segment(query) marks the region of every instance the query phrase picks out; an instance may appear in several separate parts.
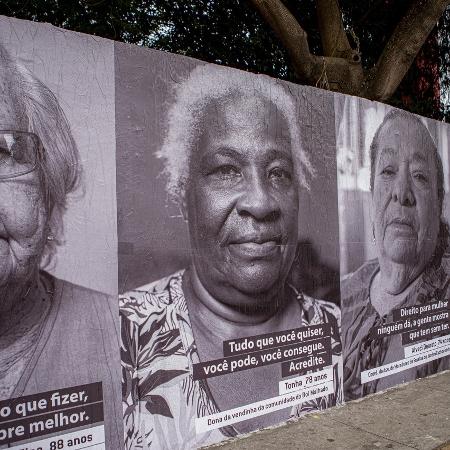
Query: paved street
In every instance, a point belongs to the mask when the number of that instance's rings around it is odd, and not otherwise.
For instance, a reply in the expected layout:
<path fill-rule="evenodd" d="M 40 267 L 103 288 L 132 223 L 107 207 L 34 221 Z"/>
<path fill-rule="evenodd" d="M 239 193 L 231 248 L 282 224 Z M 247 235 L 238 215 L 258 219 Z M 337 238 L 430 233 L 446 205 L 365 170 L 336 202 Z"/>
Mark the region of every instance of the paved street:
<path fill-rule="evenodd" d="M 320 414 L 313 414 L 286 425 L 254 433 L 226 443 L 210 447 L 220 450 L 309 449 L 307 450 L 390 449 L 400 450 L 407 449 L 430 450 L 435 449 L 450 450 L 450 370 L 438 375 L 417 381 L 359 401 L 350 403 L 340 408 L 335 408 Z"/>

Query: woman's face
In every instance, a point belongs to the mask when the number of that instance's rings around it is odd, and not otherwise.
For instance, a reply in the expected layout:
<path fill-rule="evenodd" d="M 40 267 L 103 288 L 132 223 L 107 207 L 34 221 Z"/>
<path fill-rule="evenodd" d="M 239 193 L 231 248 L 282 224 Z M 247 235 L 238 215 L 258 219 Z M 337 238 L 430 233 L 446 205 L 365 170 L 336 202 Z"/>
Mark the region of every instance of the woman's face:
<path fill-rule="evenodd" d="M 39 265 L 41 255 L 43 251 L 46 239 L 47 213 L 44 203 L 37 170 L 25 175 L 0 181 L 0 288 L 17 283 L 25 282 Z M 27 130 L 27 125 L 23 115 L 19 114 L 4 82 L 0 81 L 0 130 Z M 0 133 L 0 151 L 5 148 L 5 141 Z"/>
<path fill-rule="evenodd" d="M 231 305 L 242 306 L 242 297 L 235 293 L 242 293 L 250 297 L 280 288 L 286 277 L 294 259 L 298 230 L 298 188 L 288 135 L 287 125 L 273 106 L 255 97 L 230 100 L 219 106 L 206 108 L 203 131 L 190 163 L 190 177 L 186 197 L 186 206 L 194 263 L 203 285 L 213 297 Z"/>
<path fill-rule="evenodd" d="M 425 127 L 417 125 L 416 121 L 409 121 L 402 117 L 395 117 L 384 125 L 379 137 L 379 146 L 376 159 L 372 204 L 374 219 L 376 243 L 380 257 L 396 263 L 415 266 L 419 274 L 431 258 L 437 243 L 440 219 L 437 182 L 437 171 L 433 153 L 431 139 Z"/>

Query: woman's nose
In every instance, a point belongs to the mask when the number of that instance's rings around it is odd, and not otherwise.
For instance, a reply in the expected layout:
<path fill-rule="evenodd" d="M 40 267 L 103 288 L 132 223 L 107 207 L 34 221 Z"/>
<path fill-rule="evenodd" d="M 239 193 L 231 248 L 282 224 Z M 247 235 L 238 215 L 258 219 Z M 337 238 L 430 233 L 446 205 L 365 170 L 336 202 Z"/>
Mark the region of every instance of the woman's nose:
<path fill-rule="evenodd" d="M 241 194 L 237 202 L 237 210 L 240 215 L 247 215 L 251 216 L 257 220 L 274 220 L 278 218 L 280 213 L 279 203 L 273 196 L 270 191 L 270 186 L 268 186 L 268 182 L 261 177 L 256 177 L 256 176 L 249 180 L 245 184 L 244 190 Z"/>
<path fill-rule="evenodd" d="M 393 192 L 393 197 L 394 201 L 398 201 L 402 206 L 415 206 L 415 198 L 414 193 L 412 187 L 412 181 L 408 170 L 400 170 L 396 178 L 394 187 Z"/>

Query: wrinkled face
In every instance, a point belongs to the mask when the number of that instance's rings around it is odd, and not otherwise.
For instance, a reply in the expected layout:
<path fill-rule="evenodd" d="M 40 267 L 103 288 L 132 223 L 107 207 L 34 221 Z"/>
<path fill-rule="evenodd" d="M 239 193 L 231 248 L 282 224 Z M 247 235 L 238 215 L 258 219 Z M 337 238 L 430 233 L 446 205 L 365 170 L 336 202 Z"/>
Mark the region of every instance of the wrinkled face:
<path fill-rule="evenodd" d="M 428 132 L 424 127 L 402 117 L 395 117 L 384 125 L 380 135 L 375 167 L 374 188 L 372 197 L 376 242 L 380 256 L 397 263 L 416 266 L 421 271 L 431 258 L 437 243 L 440 219 L 437 183 L 437 170 L 432 151 L 433 145 Z"/>
<path fill-rule="evenodd" d="M 44 205 L 37 171 L 15 178 L 0 181 L 0 289 L 12 283 L 25 282 L 39 263 L 46 239 L 45 232 L 47 221 L 47 213 Z M 27 130 L 27 123 L 10 94 L 8 86 L 0 75 L 0 130 Z M 0 150 L 5 147 L 5 142 L 0 142 Z"/>
<path fill-rule="evenodd" d="M 257 295 L 279 287 L 285 280 L 294 258 L 297 241 L 298 203 L 298 188 L 288 134 L 287 125 L 274 106 L 256 98 L 227 99 L 221 106 L 211 106 L 207 108 L 202 126 L 203 132 L 190 161 L 190 177 L 186 197 L 186 205 L 194 263 L 203 286 L 217 299 L 224 299 L 224 293 L 235 291 L 251 295 Z M 233 296 L 225 296 L 227 304 L 233 304 Z"/>

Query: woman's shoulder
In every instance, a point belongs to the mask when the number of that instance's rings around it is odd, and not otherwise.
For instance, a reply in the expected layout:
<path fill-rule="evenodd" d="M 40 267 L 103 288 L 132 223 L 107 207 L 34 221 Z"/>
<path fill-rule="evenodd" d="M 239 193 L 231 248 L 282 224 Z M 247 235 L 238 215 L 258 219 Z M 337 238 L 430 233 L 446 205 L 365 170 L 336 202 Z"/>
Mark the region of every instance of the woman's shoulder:
<path fill-rule="evenodd" d="M 450 253 L 446 253 L 448 252 L 444 253 L 441 259 L 440 266 L 444 272 L 449 278 L 450 276 Z"/>
<path fill-rule="evenodd" d="M 341 278 L 341 294 L 342 302 L 345 303 L 347 299 L 351 298 L 368 289 L 374 275 L 379 269 L 379 264 L 377 259 L 373 259 L 366 262 L 355 271 L 346 275 Z"/>
<path fill-rule="evenodd" d="M 335 317 L 340 318 L 341 313 L 340 308 L 338 305 L 332 302 L 320 299 L 315 299 L 315 301 L 320 309 L 325 313 L 333 315 Z"/>
<path fill-rule="evenodd" d="M 145 316 L 148 312 L 165 309 L 172 305 L 178 305 L 184 302 L 184 296 L 182 288 L 182 278 L 185 270 L 181 270 L 172 274 L 152 282 L 130 290 L 119 296 L 119 308 L 121 312 L 128 316 L 135 314 L 139 315 L 144 314 Z"/>
<path fill-rule="evenodd" d="M 301 298 L 302 318 L 302 326 L 308 326 L 321 325 L 325 336 L 330 336 L 331 340 L 331 350 L 335 359 L 336 355 L 340 359 L 341 350 L 342 350 L 340 337 L 341 329 L 341 312 L 339 306 L 334 303 L 320 299 L 314 298 L 304 294 L 301 294 Z M 333 365 L 337 362 L 335 361 Z"/>
<path fill-rule="evenodd" d="M 64 299 L 69 299 L 72 301 L 76 301 L 79 305 L 84 301 L 92 303 L 96 300 L 100 302 L 107 302 L 105 303 L 117 302 L 116 296 L 106 293 L 84 286 L 62 279 L 58 278 L 47 271 L 41 270 L 39 274 L 39 280 L 42 284 L 47 292 L 53 292 L 60 297 Z"/>
<path fill-rule="evenodd" d="M 441 299 L 448 298 L 450 294 L 450 253 L 444 253 L 441 258 L 438 265 L 429 265 L 423 274 L 423 282 L 419 288 L 419 298 L 423 301 L 428 301 L 432 298 L 436 297 Z"/>
<path fill-rule="evenodd" d="M 97 332 L 101 332 L 108 343 L 104 348 L 110 349 L 119 331 L 117 295 L 102 292 L 61 279 L 45 271 L 40 271 L 40 281 L 48 292 L 53 292 L 53 298 L 48 323 L 52 323 L 52 329 L 51 334 L 56 337 L 59 333 L 70 336 L 72 332 L 77 334 L 78 338 L 87 336 Z M 68 325 L 67 320 L 69 316 L 77 328 L 75 332 L 72 325 Z M 73 337 L 72 342 L 81 342 L 74 339 Z"/>
<path fill-rule="evenodd" d="M 336 320 L 340 325 L 341 313 L 340 309 L 338 305 L 332 302 L 320 299 L 314 298 L 305 294 L 302 294 L 301 306 L 307 318 L 310 325 L 321 323 L 325 323 L 330 322 Z"/>

